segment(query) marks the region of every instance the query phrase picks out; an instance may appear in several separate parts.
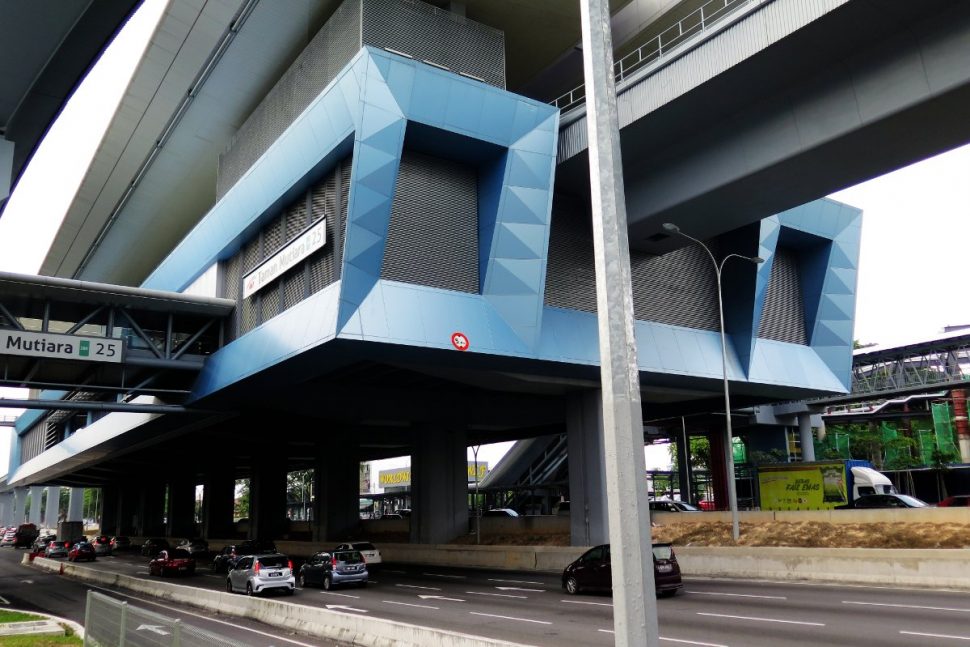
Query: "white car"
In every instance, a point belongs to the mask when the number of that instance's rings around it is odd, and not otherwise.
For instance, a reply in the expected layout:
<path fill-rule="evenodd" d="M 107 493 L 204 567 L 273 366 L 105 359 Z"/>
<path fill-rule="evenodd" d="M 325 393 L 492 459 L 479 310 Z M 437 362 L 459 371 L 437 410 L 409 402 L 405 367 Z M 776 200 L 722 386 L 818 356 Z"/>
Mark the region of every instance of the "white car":
<path fill-rule="evenodd" d="M 231 593 L 238 592 L 243 592 L 250 596 L 258 595 L 272 590 L 279 591 L 292 596 L 296 587 L 296 579 L 294 575 L 292 562 L 286 555 L 278 554 L 252 555 L 240 557 L 227 575 L 227 591 Z"/>
<path fill-rule="evenodd" d="M 380 551 L 370 542 L 359 541 L 361 542 L 350 542 L 341 544 L 336 547 L 334 551 L 351 550 L 359 551 L 364 558 L 365 562 L 369 568 L 381 564 L 382 560 Z"/>

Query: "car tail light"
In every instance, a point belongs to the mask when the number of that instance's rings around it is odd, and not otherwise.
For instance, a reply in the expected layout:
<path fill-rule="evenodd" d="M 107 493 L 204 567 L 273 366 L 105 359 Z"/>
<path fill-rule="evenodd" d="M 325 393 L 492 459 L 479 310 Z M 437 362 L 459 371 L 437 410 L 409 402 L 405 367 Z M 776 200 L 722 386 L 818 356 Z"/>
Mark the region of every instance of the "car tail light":
<path fill-rule="evenodd" d="M 337 566 L 338 561 L 334 555 L 332 558 L 331 564 L 333 568 L 336 568 Z"/>
<path fill-rule="evenodd" d="M 259 561 L 256 561 L 254 569 L 254 572 L 258 574 L 259 573 L 261 569 L 261 565 Z"/>
<path fill-rule="evenodd" d="M 288 560 L 288 567 L 291 571 L 294 569 L 293 562 L 292 560 Z"/>

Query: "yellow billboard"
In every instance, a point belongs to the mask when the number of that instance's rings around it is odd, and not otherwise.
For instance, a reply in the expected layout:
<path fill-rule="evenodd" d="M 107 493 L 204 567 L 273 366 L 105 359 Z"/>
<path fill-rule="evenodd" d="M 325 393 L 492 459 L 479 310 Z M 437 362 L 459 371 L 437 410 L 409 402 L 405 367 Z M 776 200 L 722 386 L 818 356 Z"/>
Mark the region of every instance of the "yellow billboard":
<path fill-rule="evenodd" d="M 830 463 L 792 464 L 759 467 L 760 506 L 762 510 L 829 510 L 848 503 L 848 483 L 845 464 L 841 462 Z"/>

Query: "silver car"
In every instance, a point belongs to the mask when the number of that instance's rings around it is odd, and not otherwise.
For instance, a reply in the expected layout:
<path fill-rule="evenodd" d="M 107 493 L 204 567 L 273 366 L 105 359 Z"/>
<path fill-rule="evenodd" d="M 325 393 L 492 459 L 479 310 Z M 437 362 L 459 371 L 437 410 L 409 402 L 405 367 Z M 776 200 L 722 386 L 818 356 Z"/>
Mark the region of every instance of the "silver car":
<path fill-rule="evenodd" d="M 249 596 L 258 595 L 271 590 L 282 591 L 289 595 L 294 594 L 296 583 L 292 562 L 286 555 L 277 554 L 241 556 L 227 575 L 227 591 L 231 593 L 238 592 L 244 592 Z"/>

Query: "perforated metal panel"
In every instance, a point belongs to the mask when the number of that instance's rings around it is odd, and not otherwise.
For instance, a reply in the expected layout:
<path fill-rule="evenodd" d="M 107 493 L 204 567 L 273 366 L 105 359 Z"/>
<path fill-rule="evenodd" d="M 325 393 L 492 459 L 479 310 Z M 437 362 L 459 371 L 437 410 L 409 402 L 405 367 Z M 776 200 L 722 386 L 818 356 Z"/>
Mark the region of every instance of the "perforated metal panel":
<path fill-rule="evenodd" d="M 631 251 L 631 277 L 636 319 L 700 329 L 719 330 L 716 283 L 711 262 L 701 248 L 685 247 L 658 257 Z M 557 195 L 554 200 L 544 301 L 545 305 L 596 313 L 595 271 L 590 217 L 579 203 L 567 197 Z M 716 252 L 717 244 L 707 241 Z"/>
<path fill-rule="evenodd" d="M 36 425 L 21 438 L 21 442 L 20 449 L 21 459 L 20 463 L 23 464 L 35 457 L 40 455 L 44 451 L 47 432 L 47 422 Z"/>
<path fill-rule="evenodd" d="M 429 61 L 458 73 L 465 73 L 497 87 L 505 89 L 505 53 L 503 32 L 418 0 L 363 0 L 363 44 L 390 49 L 411 55 L 414 59 Z"/>
<path fill-rule="evenodd" d="M 479 293 L 478 250 L 477 176 L 472 168 L 456 162 L 405 151 L 402 157 L 380 278 L 470 293 Z"/>
<path fill-rule="evenodd" d="M 805 345 L 808 344 L 805 325 L 804 306 L 802 299 L 797 257 L 796 251 L 779 246 L 774 255 L 758 336 L 760 338 Z"/>

